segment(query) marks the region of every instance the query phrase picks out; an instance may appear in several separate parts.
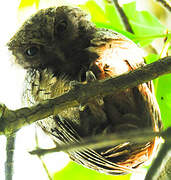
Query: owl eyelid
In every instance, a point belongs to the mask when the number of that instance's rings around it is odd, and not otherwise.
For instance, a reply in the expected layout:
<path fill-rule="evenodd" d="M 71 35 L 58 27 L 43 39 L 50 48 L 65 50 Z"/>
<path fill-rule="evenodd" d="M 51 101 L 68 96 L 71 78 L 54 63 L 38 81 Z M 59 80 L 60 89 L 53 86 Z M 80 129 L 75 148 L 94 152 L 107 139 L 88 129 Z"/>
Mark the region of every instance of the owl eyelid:
<path fill-rule="evenodd" d="M 40 50 L 40 47 L 36 45 L 32 45 L 28 47 L 27 47 L 24 52 L 25 56 L 29 57 L 27 58 L 32 58 L 38 55 Z"/>

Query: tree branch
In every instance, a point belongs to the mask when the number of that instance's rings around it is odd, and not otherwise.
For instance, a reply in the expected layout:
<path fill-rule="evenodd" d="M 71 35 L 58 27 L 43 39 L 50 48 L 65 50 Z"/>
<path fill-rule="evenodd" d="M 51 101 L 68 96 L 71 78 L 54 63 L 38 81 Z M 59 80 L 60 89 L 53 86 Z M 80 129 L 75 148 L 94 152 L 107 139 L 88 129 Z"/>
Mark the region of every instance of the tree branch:
<path fill-rule="evenodd" d="M 12 134 L 8 136 L 7 136 L 6 151 L 6 155 L 5 170 L 5 180 L 12 180 L 13 174 L 13 161 L 14 155 L 15 145 L 15 141 L 16 133 L 14 133 Z"/>
<path fill-rule="evenodd" d="M 99 95 L 103 96 L 132 87 L 134 87 L 141 84 L 165 74 L 171 73 L 171 56 L 164 58 L 160 60 L 142 67 L 130 72 L 117 77 L 105 80 L 91 82 L 91 83 L 77 85 L 67 93 L 59 97 L 52 99 L 43 101 L 35 106 L 23 108 L 13 111 L 9 109 L 3 104 L 0 105 L 0 135 L 3 134 L 7 135 L 15 131 L 28 124 L 30 124 L 38 120 L 43 119 L 52 115 L 58 114 L 58 113 L 67 108 L 80 105 L 86 103 L 89 99 Z"/>
<path fill-rule="evenodd" d="M 171 0 L 155 0 L 159 2 L 164 6 L 162 7 L 165 7 L 170 13 L 171 11 L 171 2 L 168 2 Z"/>
<path fill-rule="evenodd" d="M 114 3 L 116 8 L 117 8 L 118 11 L 120 15 L 126 30 L 129 32 L 134 34 L 134 33 L 128 19 L 125 13 L 121 7 L 120 6 L 118 2 L 118 0 L 113 0 Z"/>
<path fill-rule="evenodd" d="M 166 137 L 165 139 L 165 143 L 162 146 L 162 147 L 159 152 L 158 155 L 154 161 L 147 174 L 145 178 L 145 180 L 166 180 L 171 178 L 171 170 L 170 172 L 171 164 L 171 158 L 169 154 L 169 152 L 171 149 L 171 141 L 168 140 L 170 139 Z M 166 133 L 168 137 L 170 136 L 171 138 L 171 128 L 168 128 L 168 130 L 166 130 Z"/>
<path fill-rule="evenodd" d="M 35 155 L 42 156 L 48 153 L 50 153 L 62 151 L 68 152 L 75 151 L 80 151 L 89 148 L 91 149 L 104 147 L 109 146 L 113 146 L 127 142 L 142 143 L 144 143 L 151 140 L 155 138 L 155 136 L 162 136 L 165 140 L 165 142 L 162 147 L 152 165 L 146 176 L 146 180 L 163 180 L 170 179 L 171 174 L 170 170 L 171 166 L 171 159 L 169 155 L 168 156 L 170 149 L 171 151 L 171 127 L 166 130 L 167 131 L 161 132 L 152 132 L 151 129 L 143 129 L 134 131 L 119 133 L 114 133 L 102 136 L 100 135 L 94 137 L 90 137 L 86 139 L 82 139 L 78 142 L 62 145 L 58 145 L 57 147 L 49 149 L 43 149 L 37 148 L 37 149 L 30 152 L 30 154 Z M 169 156 L 170 159 L 166 161 L 166 160 Z"/>
<path fill-rule="evenodd" d="M 167 152 L 169 159 L 167 160 L 165 160 L 164 164 L 165 164 L 163 168 L 163 164 L 161 167 L 162 169 L 160 174 L 159 175 L 157 180 L 168 180 L 166 179 L 170 180 L 171 178 L 171 155 L 169 154 L 169 150 L 168 153 Z"/>
<path fill-rule="evenodd" d="M 113 146 L 127 142 L 142 143 L 149 141 L 153 139 L 157 136 L 161 136 L 171 141 L 171 137 L 169 133 L 168 135 L 168 131 L 160 132 L 154 132 L 150 129 L 143 129 L 139 130 L 133 131 L 118 133 L 113 133 L 106 135 L 100 135 L 92 137 L 88 137 L 87 139 L 82 139 L 78 142 L 62 145 L 53 148 L 47 149 L 43 149 L 37 148 L 37 149 L 30 152 L 32 154 L 38 155 L 40 156 L 50 153 L 62 151 L 68 152 L 67 151 L 71 152 L 72 151 L 78 151 L 83 150 L 87 148 L 93 149 L 97 148 L 96 149 L 103 147 L 110 146 L 112 145 Z"/>

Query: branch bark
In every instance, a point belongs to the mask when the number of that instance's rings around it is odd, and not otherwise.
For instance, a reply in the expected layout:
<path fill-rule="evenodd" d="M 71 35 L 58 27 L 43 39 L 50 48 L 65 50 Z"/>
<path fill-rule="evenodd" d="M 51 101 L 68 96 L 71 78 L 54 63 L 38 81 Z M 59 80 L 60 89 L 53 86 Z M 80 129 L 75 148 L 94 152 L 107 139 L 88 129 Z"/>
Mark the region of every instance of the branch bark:
<path fill-rule="evenodd" d="M 171 0 L 155 0 L 159 2 L 164 6 L 162 7 L 165 7 L 170 13 L 171 11 L 171 2 L 168 2 Z"/>
<path fill-rule="evenodd" d="M 91 98 L 99 95 L 104 96 L 130 87 L 134 87 L 141 84 L 165 74 L 171 73 L 171 56 L 169 56 L 147 65 L 130 72 L 117 77 L 101 81 L 96 81 L 86 84 L 81 84 L 77 85 L 67 93 L 59 97 L 52 99 L 44 101 L 35 106 L 22 108 L 17 110 L 13 111 L 9 109 L 3 104 L 0 105 L 0 135 L 4 134 L 8 135 L 24 126 L 45 118 L 51 115 L 57 114 L 66 108 L 80 105 L 85 103 Z"/>
<path fill-rule="evenodd" d="M 154 161 L 147 174 L 145 180 L 169 180 L 171 176 L 171 170 L 170 172 L 171 164 L 171 159 L 169 153 L 171 149 L 171 127 L 166 130 L 167 131 L 161 132 L 152 132 L 151 129 L 142 129 L 140 130 L 121 133 L 116 134 L 116 133 L 101 136 L 101 135 L 96 136 L 94 137 L 90 137 L 86 139 L 83 139 L 78 142 L 62 145 L 49 149 L 42 149 L 38 148 L 30 152 L 30 154 L 34 155 L 38 155 L 40 157 L 48 153 L 63 151 L 67 152 L 84 150 L 88 148 L 92 149 L 97 148 L 99 148 L 107 146 L 120 144 L 126 142 L 143 143 L 151 140 L 155 138 L 155 136 L 162 136 L 165 140 L 165 142 L 159 152 L 158 155 Z"/>
<path fill-rule="evenodd" d="M 11 135 L 7 137 L 6 150 L 6 155 L 5 170 L 5 180 L 12 180 L 13 174 L 13 162 L 15 146 L 15 141 L 16 133 L 15 133 L 11 134 Z"/>
<path fill-rule="evenodd" d="M 170 142 L 171 134 L 171 127 L 166 130 L 165 132 L 166 136 L 165 137 L 165 142 L 162 146 L 156 158 L 152 164 L 152 165 L 149 170 L 145 178 L 145 180 L 170 180 L 171 178 L 171 170 L 170 172 L 171 166 L 171 159 L 170 155 L 171 151 L 171 140 Z"/>
<path fill-rule="evenodd" d="M 118 2 L 118 0 L 113 0 L 114 4 L 117 9 L 124 24 L 126 30 L 129 32 L 134 34 L 133 30 L 125 13 L 123 10 L 120 6 Z"/>
<path fill-rule="evenodd" d="M 46 154 L 49 153 L 57 152 L 62 151 L 68 152 L 75 151 L 80 151 L 88 148 L 92 149 L 105 147 L 108 146 L 113 146 L 127 142 L 142 143 L 149 141 L 153 139 L 157 136 L 161 136 L 170 140 L 171 140 L 171 136 L 164 131 L 165 132 L 154 132 L 150 129 L 142 129 L 140 130 L 133 131 L 127 132 L 117 133 L 113 133 L 105 135 L 100 135 L 92 137 L 88 137 L 87 139 L 82 139 L 78 142 L 62 145 L 52 148 L 48 149 L 44 149 L 38 148 L 30 152 L 30 154 L 41 156 Z"/>

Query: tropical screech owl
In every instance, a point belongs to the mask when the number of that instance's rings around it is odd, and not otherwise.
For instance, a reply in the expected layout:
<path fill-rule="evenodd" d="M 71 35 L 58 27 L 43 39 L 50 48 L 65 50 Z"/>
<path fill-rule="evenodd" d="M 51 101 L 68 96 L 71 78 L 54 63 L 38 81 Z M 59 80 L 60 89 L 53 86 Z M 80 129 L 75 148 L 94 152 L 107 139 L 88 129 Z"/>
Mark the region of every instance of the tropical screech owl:
<path fill-rule="evenodd" d="M 118 33 L 108 29 L 96 28 L 94 24 L 89 21 L 86 14 L 81 9 L 67 6 L 56 7 L 41 10 L 27 20 L 15 35 L 13 36 L 8 44 L 9 48 L 15 57 L 15 63 L 20 64 L 27 72 L 25 81 L 24 100 L 27 105 L 33 105 L 45 99 L 53 98 L 61 95 L 65 93 L 70 89 L 72 85 L 71 81 L 85 82 L 90 83 L 94 80 L 99 80 L 117 76 L 145 65 L 140 49 L 130 40 Z M 136 87 L 127 89 L 104 97 L 96 97 L 87 102 L 86 107 L 82 110 L 78 107 L 69 108 L 55 116 L 39 121 L 38 123 L 46 133 L 50 135 L 57 144 L 64 144 L 78 141 L 83 138 L 101 134 L 125 131 L 146 128 L 150 128 L 154 131 L 159 131 L 161 128 L 161 121 L 160 112 L 154 94 L 152 82 L 147 82 Z M 67 152 L 73 160 L 89 168 L 102 172 L 115 175 L 128 173 L 149 159 L 152 153 L 156 139 L 152 141 L 141 144 L 127 142 L 113 146 L 96 149 L 86 149 L 82 151 Z"/>

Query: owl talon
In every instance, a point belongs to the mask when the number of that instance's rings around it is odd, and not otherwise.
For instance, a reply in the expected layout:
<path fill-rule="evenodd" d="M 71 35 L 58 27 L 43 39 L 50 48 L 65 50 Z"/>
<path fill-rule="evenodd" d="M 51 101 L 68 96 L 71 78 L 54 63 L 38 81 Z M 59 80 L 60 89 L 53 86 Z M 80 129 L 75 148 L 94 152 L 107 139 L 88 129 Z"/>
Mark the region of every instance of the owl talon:
<path fill-rule="evenodd" d="M 69 83 L 70 88 L 71 87 L 77 87 L 82 84 L 82 83 L 75 80 L 71 81 Z"/>
<path fill-rule="evenodd" d="M 79 105 L 79 109 L 80 111 L 84 111 L 87 105 L 87 103 L 85 104 L 81 104 Z"/>
<path fill-rule="evenodd" d="M 76 88 L 83 84 L 82 82 L 77 81 L 73 80 L 75 81 L 70 81 L 69 83 L 70 87 L 75 88 Z M 84 110 L 87 105 L 86 104 L 88 103 L 84 103 L 80 104 L 78 108 L 79 108 L 79 111 L 84 111 Z"/>
<path fill-rule="evenodd" d="M 82 82 L 85 83 L 91 82 L 95 80 L 96 80 L 96 78 L 93 72 L 91 71 L 87 71 L 86 74 L 86 81 Z M 80 111 L 84 111 L 88 103 L 86 102 L 81 104 L 80 103 L 79 109 Z M 79 83 L 79 81 L 76 85 L 82 84 L 83 83 Z"/>
<path fill-rule="evenodd" d="M 86 82 L 91 82 L 96 80 L 96 77 L 92 71 L 87 71 L 86 74 Z"/>

